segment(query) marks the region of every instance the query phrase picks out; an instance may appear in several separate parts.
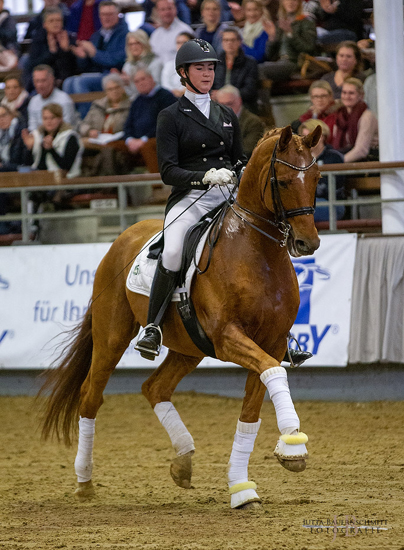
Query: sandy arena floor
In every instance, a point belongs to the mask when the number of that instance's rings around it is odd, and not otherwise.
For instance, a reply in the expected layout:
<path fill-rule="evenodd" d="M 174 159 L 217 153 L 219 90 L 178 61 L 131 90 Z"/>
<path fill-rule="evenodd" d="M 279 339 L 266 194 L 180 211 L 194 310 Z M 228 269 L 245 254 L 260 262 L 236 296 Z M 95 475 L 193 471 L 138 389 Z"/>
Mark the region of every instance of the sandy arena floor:
<path fill-rule="evenodd" d="M 281 467 L 272 455 L 277 438 L 276 422 L 272 404 L 266 401 L 261 414 L 263 421 L 250 464 L 250 479 L 256 480 L 263 507 L 258 511 L 236 511 L 230 509 L 226 483 L 226 466 L 241 405 L 239 400 L 181 393 L 173 400 L 195 440 L 197 449 L 194 459 L 193 489 L 179 489 L 170 479 L 169 468 L 173 452 L 168 438 L 143 397 L 139 395 L 107 396 L 98 416 L 94 457 L 94 480 L 97 494 L 92 502 L 80 505 L 74 498 L 75 479 L 73 467 L 75 451 L 53 442 L 40 442 L 33 398 L 0 398 L 0 549 L 23 549 L 48 550 L 67 549 L 227 550 L 404 549 L 404 429 L 403 425 L 404 403 L 340 403 L 302 402 L 296 404 L 302 428 L 309 436 L 310 457 L 306 471 L 301 474 L 292 474 Z M 355 516 L 357 525 L 366 521 L 368 529 L 348 530 L 342 525 L 335 538 L 332 525 L 327 529 L 306 527 L 314 522 L 333 523 L 334 515 L 343 525 L 346 516 Z"/>

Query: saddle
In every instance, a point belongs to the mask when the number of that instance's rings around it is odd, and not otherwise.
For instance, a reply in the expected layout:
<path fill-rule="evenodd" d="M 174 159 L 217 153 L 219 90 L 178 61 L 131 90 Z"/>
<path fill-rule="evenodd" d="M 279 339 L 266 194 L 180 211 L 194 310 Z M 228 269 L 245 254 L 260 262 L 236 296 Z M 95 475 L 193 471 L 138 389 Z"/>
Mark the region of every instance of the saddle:
<path fill-rule="evenodd" d="M 206 231 L 210 231 L 207 239 L 207 243 L 209 247 L 209 254 L 207 264 L 202 271 L 195 261 L 197 276 L 206 272 L 210 264 L 213 249 L 218 239 L 223 222 L 224 217 L 229 207 L 228 201 L 224 201 L 219 205 L 205 215 L 198 223 L 194 225 L 187 231 L 184 242 L 182 261 L 179 277 L 179 287 L 178 292 L 180 297 L 180 301 L 177 305 L 177 309 L 187 332 L 193 342 L 202 352 L 211 357 L 216 358 L 214 347 L 204 331 L 197 317 L 191 298 L 188 294 L 185 284 L 186 274 L 191 264 L 195 259 L 196 252 L 198 244 Z"/>

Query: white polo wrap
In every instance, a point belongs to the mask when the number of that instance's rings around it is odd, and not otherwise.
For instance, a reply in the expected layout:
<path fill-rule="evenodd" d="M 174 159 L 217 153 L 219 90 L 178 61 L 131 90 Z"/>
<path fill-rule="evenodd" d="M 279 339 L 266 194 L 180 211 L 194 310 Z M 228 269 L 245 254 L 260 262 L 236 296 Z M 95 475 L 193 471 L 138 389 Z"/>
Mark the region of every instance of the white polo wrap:
<path fill-rule="evenodd" d="M 248 481 L 248 466 L 250 455 L 254 449 L 254 445 L 261 422 L 260 418 L 256 423 L 244 423 L 239 420 L 238 422 L 233 444 L 232 451 L 229 461 L 228 468 L 228 482 L 229 488 L 236 484 L 242 483 Z"/>
<path fill-rule="evenodd" d="M 93 449 L 95 429 L 95 419 L 81 418 L 80 416 L 79 421 L 79 430 L 78 449 L 74 466 L 78 482 L 86 482 L 91 480 L 93 464 Z"/>
<path fill-rule="evenodd" d="M 284 367 L 273 367 L 264 371 L 260 376 L 261 381 L 264 383 L 268 390 L 269 395 L 274 405 L 277 419 L 278 428 L 282 434 L 291 434 L 299 431 L 300 423 L 291 398 L 287 378 L 287 374 Z"/>
<path fill-rule="evenodd" d="M 171 440 L 173 448 L 174 448 L 178 456 L 183 455 L 195 449 L 193 438 L 185 426 L 174 406 L 171 402 L 162 402 L 155 405 L 154 411 L 162 425 L 166 430 Z"/>

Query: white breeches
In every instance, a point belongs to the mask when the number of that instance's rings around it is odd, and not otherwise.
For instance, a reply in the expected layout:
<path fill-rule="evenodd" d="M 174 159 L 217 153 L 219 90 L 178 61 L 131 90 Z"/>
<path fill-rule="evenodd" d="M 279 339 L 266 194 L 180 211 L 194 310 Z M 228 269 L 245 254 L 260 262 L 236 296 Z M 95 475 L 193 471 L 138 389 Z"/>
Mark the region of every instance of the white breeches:
<path fill-rule="evenodd" d="M 189 192 L 183 199 L 173 206 L 166 216 L 164 224 L 164 249 L 162 253 L 162 264 L 164 268 L 174 272 L 179 271 L 181 265 L 183 246 L 185 235 L 189 228 L 196 223 L 208 212 L 225 200 L 230 194 L 226 187 L 222 187 L 214 186 L 199 200 L 184 212 L 185 209 L 194 202 L 197 198 L 202 196 L 204 191 L 194 190 Z M 175 221 L 171 224 L 174 219 Z"/>

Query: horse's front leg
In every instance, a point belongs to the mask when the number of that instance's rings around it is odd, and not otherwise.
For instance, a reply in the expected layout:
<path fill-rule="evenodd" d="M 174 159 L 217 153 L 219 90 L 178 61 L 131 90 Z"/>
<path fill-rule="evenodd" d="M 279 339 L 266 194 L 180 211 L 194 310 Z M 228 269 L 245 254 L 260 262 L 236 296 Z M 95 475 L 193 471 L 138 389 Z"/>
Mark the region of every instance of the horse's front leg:
<path fill-rule="evenodd" d="M 305 460 L 308 456 L 306 446 L 307 436 L 299 432 L 300 422 L 291 398 L 288 384 L 286 371 L 275 358 L 267 354 L 237 327 L 229 324 L 222 333 L 219 341 L 215 341 L 215 350 L 217 355 L 221 360 L 235 362 L 255 373 L 255 376 L 250 379 L 252 384 L 250 393 L 248 383 L 246 389 L 246 397 L 243 404 L 243 411 L 239 421 L 256 425 L 257 432 L 259 427 L 259 413 L 266 387 L 274 405 L 276 414 L 278 427 L 281 434 L 274 452 L 281 464 L 290 471 L 299 472 L 305 470 Z"/>
<path fill-rule="evenodd" d="M 249 459 L 254 447 L 255 442 L 261 422 L 259 415 L 266 389 L 261 382 L 258 374 L 254 372 L 249 371 L 245 388 L 245 395 L 240 418 L 238 421 L 231 454 L 228 466 L 228 482 L 231 499 L 231 508 L 246 508 L 259 506 L 260 499 L 256 491 L 256 485 L 253 481 L 249 481 L 248 470 Z"/>
<path fill-rule="evenodd" d="M 170 350 L 166 358 L 157 370 L 142 384 L 142 392 L 149 402 L 163 427 L 167 432 L 177 456 L 171 463 L 170 472 L 172 478 L 177 485 L 183 488 L 191 488 L 192 466 L 192 457 L 195 450 L 194 441 L 170 399 L 177 385 L 185 375 L 194 370 L 202 358 L 189 357 Z"/>

